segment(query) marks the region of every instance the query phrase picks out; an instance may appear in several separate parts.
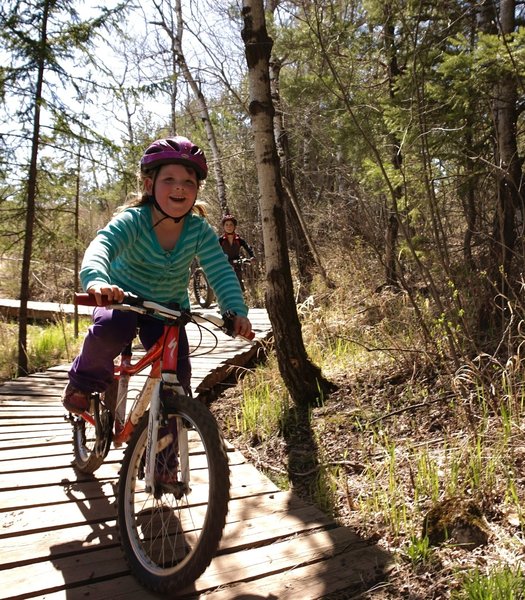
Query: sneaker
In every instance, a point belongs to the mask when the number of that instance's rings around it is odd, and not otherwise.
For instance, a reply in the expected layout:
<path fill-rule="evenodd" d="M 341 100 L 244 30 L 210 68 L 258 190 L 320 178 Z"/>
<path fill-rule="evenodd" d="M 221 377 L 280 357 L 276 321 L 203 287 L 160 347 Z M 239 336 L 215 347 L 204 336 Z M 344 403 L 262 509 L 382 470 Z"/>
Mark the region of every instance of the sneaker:
<path fill-rule="evenodd" d="M 77 414 L 81 414 L 89 409 L 90 405 L 90 394 L 77 389 L 72 386 L 69 382 L 62 394 L 62 401 L 63 405 L 70 413 Z"/>

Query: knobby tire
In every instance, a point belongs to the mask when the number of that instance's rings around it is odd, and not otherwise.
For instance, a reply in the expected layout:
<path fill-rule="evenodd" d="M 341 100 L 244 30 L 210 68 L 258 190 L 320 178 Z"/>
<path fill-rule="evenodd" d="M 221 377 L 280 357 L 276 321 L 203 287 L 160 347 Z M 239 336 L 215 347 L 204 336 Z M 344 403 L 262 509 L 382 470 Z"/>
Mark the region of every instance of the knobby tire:
<path fill-rule="evenodd" d="M 229 468 L 224 442 L 215 419 L 205 405 L 190 397 L 169 397 L 170 417 L 179 419 L 179 425 L 188 429 L 189 448 L 190 492 L 176 494 L 155 483 L 155 490 L 146 492 L 144 482 L 144 457 L 147 438 L 148 412 L 141 418 L 129 442 L 124 455 L 118 486 L 118 527 L 122 548 L 131 571 L 144 586 L 154 591 L 171 594 L 193 583 L 205 570 L 216 553 L 226 520 L 229 497 Z M 156 472 L 167 467 L 160 462 L 170 462 L 172 471 L 180 475 L 178 467 L 173 465 L 173 453 L 169 461 L 165 461 L 165 450 L 156 455 Z M 176 443 L 167 448 L 179 448 Z"/>

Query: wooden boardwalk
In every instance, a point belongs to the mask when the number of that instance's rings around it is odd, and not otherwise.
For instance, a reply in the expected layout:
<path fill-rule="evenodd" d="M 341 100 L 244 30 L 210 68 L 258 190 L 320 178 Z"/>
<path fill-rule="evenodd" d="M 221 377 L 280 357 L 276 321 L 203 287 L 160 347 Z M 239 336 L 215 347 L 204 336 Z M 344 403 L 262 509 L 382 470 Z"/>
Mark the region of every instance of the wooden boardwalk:
<path fill-rule="evenodd" d="M 66 365 L 6 383 L 0 387 L 0 599 L 42 598 L 49 600 L 153 599 L 160 597 L 142 588 L 129 572 L 121 553 L 115 528 L 115 489 L 122 450 L 112 449 L 102 467 L 91 477 L 77 472 L 71 467 L 72 449 L 71 426 L 66 422 L 59 398 L 67 377 Z M 281 491 L 234 449 L 230 447 L 231 499 L 227 524 L 218 554 L 207 570 L 190 589 L 181 590 L 177 598 L 206 598 L 210 600 L 301 599 L 326 598 L 341 590 L 357 591 L 364 580 L 371 583 L 383 578 L 392 559 L 379 548 L 362 540 L 348 528 L 340 527 L 316 508 L 306 504 L 289 492 Z M 203 339 L 192 360 L 194 388 L 209 389 L 221 382 L 235 368 L 241 367 L 254 355 L 254 347 L 248 343 L 232 341 L 218 332 L 219 346 L 210 354 L 203 354 L 213 341 L 210 335 Z M 268 336 L 269 326 L 265 310 L 254 310 L 249 312 L 260 343 Z M 198 345 L 197 332 L 189 331 L 192 345 Z"/>
<path fill-rule="evenodd" d="M 47 302 L 29 301 L 27 306 L 28 310 L 28 318 L 38 320 L 53 320 L 59 315 L 64 315 L 68 317 L 72 316 L 76 311 L 81 316 L 89 316 L 92 312 L 92 308 L 87 306 L 77 306 L 65 303 L 61 304 Z M 17 318 L 20 307 L 20 300 L 0 298 L 0 315 L 6 318 Z"/>

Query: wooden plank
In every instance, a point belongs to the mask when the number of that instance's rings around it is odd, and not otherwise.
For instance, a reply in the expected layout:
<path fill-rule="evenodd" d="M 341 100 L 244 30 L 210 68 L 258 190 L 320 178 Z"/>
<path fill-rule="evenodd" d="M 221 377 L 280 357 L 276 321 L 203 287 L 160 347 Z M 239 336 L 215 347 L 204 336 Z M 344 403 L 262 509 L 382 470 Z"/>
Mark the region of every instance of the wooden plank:
<path fill-rule="evenodd" d="M 29 416 L 38 417 L 46 415 L 47 416 L 54 416 L 61 410 L 63 414 L 64 410 L 58 402 L 56 406 L 52 404 L 42 406 L 41 404 L 32 406 L 24 402 L 17 405 L 9 405 L 5 403 L 0 403 L 0 419 L 11 417 L 24 417 Z"/>
<path fill-rule="evenodd" d="M 19 457 L 16 452 L 8 453 L 0 453 L 0 482 L 3 474 L 12 473 L 28 472 L 39 469 L 67 467 L 73 461 L 73 447 L 71 443 L 69 447 L 65 445 L 61 445 L 54 450 L 46 451 L 50 446 L 42 446 L 40 455 L 30 452 L 31 456 L 24 456 L 21 448 Z M 112 462 L 121 461 L 123 455 L 124 447 L 119 449 L 111 447 L 107 456 L 104 462 Z M 232 454 L 229 457 L 231 466 L 244 463 L 244 458 L 240 453 Z M 194 458 L 195 464 L 195 468 L 199 468 L 199 463 L 206 460 L 204 456 L 198 456 Z"/>
<path fill-rule="evenodd" d="M 20 473 L 12 472 L 2 474 L 0 478 L 0 487 L 3 491 L 54 485 L 62 485 L 68 487 L 77 483 L 91 480 L 92 476 L 75 471 L 72 466 L 29 471 L 30 475 L 22 477 Z M 231 473 L 235 469 L 236 473 L 232 477 L 232 484 L 231 491 L 232 497 L 246 495 L 256 494 L 258 489 L 261 493 L 278 491 L 277 487 L 263 475 L 256 471 L 252 472 L 248 464 L 241 464 L 231 466 Z M 118 461 L 113 462 L 105 461 L 96 473 L 96 478 L 101 481 L 109 479 L 117 479 L 120 466 Z"/>
<path fill-rule="evenodd" d="M 39 382 L 48 383 L 48 384 L 60 386 L 62 381 L 67 377 L 67 371 L 64 373 L 60 372 L 55 374 L 50 369 L 45 371 L 37 372 L 10 380 L 3 381 L 0 390 L 12 384 L 28 383 Z M 68 371 L 71 366 L 71 363 L 67 363 Z M 27 391 L 30 391 L 28 386 Z"/>
<path fill-rule="evenodd" d="M 114 488 L 115 478 L 101 480 L 94 479 L 68 484 L 58 484 L 36 487 L 26 487 L 13 490 L 0 490 L 0 511 L 22 511 L 29 508 L 60 504 L 73 501 L 83 502 L 102 497 L 110 498 L 114 496 L 115 492 Z M 15 530 L 8 529 L 9 535 L 17 535 Z"/>
<path fill-rule="evenodd" d="M 362 553 L 366 547 L 366 543 L 355 536 L 346 528 L 338 528 L 327 531 L 319 531 L 294 537 L 273 543 L 268 546 L 245 549 L 241 552 L 233 554 L 220 555 L 215 558 L 208 569 L 195 583 L 194 587 L 195 591 L 203 593 L 211 589 L 216 589 L 228 582 L 233 583 L 252 580 L 278 573 L 287 573 L 305 565 L 314 564 L 331 558 L 343 552 L 352 544 L 356 556 Z"/>
<path fill-rule="evenodd" d="M 51 320 L 60 314 L 71 316 L 75 311 L 75 305 L 67 303 L 61 304 L 48 302 L 28 301 L 27 306 L 29 319 L 47 319 Z M 6 317 L 11 318 L 17 318 L 20 307 L 20 301 L 14 299 L 0 298 L 0 313 Z M 93 308 L 85 306 L 77 306 L 78 314 L 82 316 L 91 316 Z"/>
<path fill-rule="evenodd" d="M 113 487 L 117 481 L 117 477 L 98 480 L 86 480 L 75 483 L 61 483 L 46 486 L 22 488 L 0 492 L 0 511 L 9 511 L 17 514 L 31 508 L 47 506 L 76 501 L 83 502 L 104 496 L 111 499 L 114 495 Z M 237 497 L 249 497 L 248 494 L 259 491 L 252 486 L 244 487 L 237 486 Z M 39 513 L 34 511 L 24 516 L 23 519 L 37 520 Z M 276 493 L 272 488 L 268 493 Z M 34 518 L 30 515 L 38 515 Z M 0 515 L 0 524 L 2 518 Z"/>
<path fill-rule="evenodd" d="M 32 432 L 30 436 L 27 435 L 27 430 L 25 429 L 21 432 L 14 432 L 7 434 L 2 433 L 0 440 L 0 453 L 6 449 L 14 449 L 32 447 L 37 449 L 48 443 L 51 445 L 56 444 L 69 444 L 70 448 L 72 443 L 72 429 L 68 425 L 64 430 L 48 432 L 39 430 Z M 231 451 L 233 448 L 226 439 L 225 442 L 227 450 Z"/>
<path fill-rule="evenodd" d="M 76 471 L 71 467 L 69 468 L 49 469 L 31 472 L 31 476 L 23 479 L 20 474 L 13 473 L 3 474 L 0 479 L 0 488 L 14 490 L 18 488 L 23 488 L 59 484 L 67 485 L 90 479 L 90 477 Z M 97 472 L 97 479 L 104 480 L 109 478 L 116 479 L 118 475 L 118 464 L 110 463 L 105 462 Z"/>
<path fill-rule="evenodd" d="M 45 454 L 24 458 L 12 458 L 7 460 L 3 460 L 0 454 L 0 481 L 2 481 L 4 475 L 11 473 L 16 473 L 29 472 L 41 469 L 53 469 L 66 467 L 71 464 L 73 457 L 72 444 L 69 448 L 65 447 L 61 447 L 57 453 L 52 452 Z M 117 462 L 121 462 L 123 453 L 121 449 L 115 449 L 111 448 L 105 460 L 106 463 Z"/>
<path fill-rule="evenodd" d="M 16 397 L 23 396 L 19 391 L 23 390 L 23 395 L 28 397 L 36 396 L 38 397 L 47 396 L 51 396 L 53 400 L 60 397 L 64 385 L 62 384 L 54 389 L 41 385 L 36 384 L 30 387 L 26 384 L 22 384 L 14 382 L 2 384 L 0 395 L 5 396 L 7 395 Z M 41 399 L 45 401 L 45 397 Z"/>
<path fill-rule="evenodd" d="M 119 547 L 115 546 L 72 555 L 54 558 L 50 561 L 36 561 L 20 567 L 15 567 L 2 572 L 2 586 L 8 590 L 12 597 L 30 594 L 45 594 L 49 591 L 55 591 L 66 586 L 75 586 L 87 582 L 95 577 L 98 579 L 128 573 L 128 569 Z M 50 549 L 53 554 L 61 549 L 53 545 Z M 82 543 L 78 540 L 78 549 Z"/>
<path fill-rule="evenodd" d="M 12 435 L 16 437 L 24 436 L 28 439 L 32 438 L 35 439 L 39 437 L 44 438 L 48 436 L 66 434 L 68 431 L 71 435 L 71 424 L 64 422 L 63 424 L 58 422 L 51 427 L 48 427 L 44 430 L 33 430 L 34 424 L 30 426 L 22 424 L 12 425 L 9 426 L 2 424 L 0 426 L 2 430 L 1 433 L 2 439 L 6 440 L 6 436 Z"/>
<path fill-rule="evenodd" d="M 352 547 L 337 555 L 305 566 L 299 566 L 274 575 L 262 576 L 249 582 L 220 587 L 206 594 L 206 600 L 220 600 L 270 598 L 292 600 L 311 600 L 323 598 L 330 594 L 344 589 L 349 597 L 356 598 L 366 581 L 370 587 L 374 582 L 384 579 L 392 566 L 392 559 L 376 546 L 356 547 Z M 186 598 L 194 597 L 190 594 Z"/>
<path fill-rule="evenodd" d="M 7 449 L 14 449 L 15 451 L 20 448 L 31 447 L 37 448 L 48 443 L 51 444 L 71 444 L 72 437 L 71 430 L 65 431 L 61 434 L 50 434 L 46 432 L 39 432 L 38 436 L 34 434 L 30 440 L 26 435 L 21 433 L 4 435 L 3 432 L 0 438 L 0 453 Z"/>
<path fill-rule="evenodd" d="M 39 461 L 44 468 L 46 465 L 45 460 L 50 459 L 55 459 L 62 456 L 64 461 L 71 462 L 73 455 L 73 447 L 71 439 L 72 436 L 57 443 L 49 441 L 43 444 L 39 445 L 16 446 L 12 444 L 7 448 L 0 448 L 0 464 L 4 463 L 4 470 L 11 470 L 8 465 L 12 464 L 15 470 L 28 470 L 23 467 L 24 462 L 28 463 L 28 467 L 33 468 L 40 468 Z M 37 461 L 32 464 L 28 461 Z"/>
<path fill-rule="evenodd" d="M 59 425 L 59 421 L 58 417 L 49 417 L 29 416 L 25 418 L 20 417 L 16 418 L 6 418 L 0 420 L 0 425 L 13 426 L 18 426 L 28 428 L 34 427 L 36 429 L 40 426 L 45 428 L 49 425 L 53 426 L 55 425 Z"/>
<path fill-rule="evenodd" d="M 18 434 L 18 438 L 13 434 L 14 437 L 2 435 L 0 439 L 0 460 L 12 458 L 6 453 L 11 453 L 18 454 L 25 449 L 30 449 L 34 455 L 39 455 L 44 447 L 48 453 L 54 453 L 59 446 L 67 447 L 71 448 L 71 430 L 63 435 L 58 435 L 50 436 L 44 432 L 40 432 L 40 436 L 33 435 L 28 440 L 26 435 Z"/>
<path fill-rule="evenodd" d="M 143 600 L 158 600 L 163 597 L 138 586 L 136 579 L 130 574 L 126 574 L 112 577 L 101 582 L 95 582 L 91 581 L 87 582 L 83 585 L 75 587 L 69 587 L 63 586 L 58 590 L 46 591 L 44 595 L 40 590 L 33 594 L 23 595 L 24 599 L 37 598 L 43 600 L 84 600 L 92 598 L 98 600 L 111 600 L 118 597 L 124 599 L 130 594 L 140 594 L 136 598 Z M 200 595 L 186 596 L 186 598 L 201 598 Z M 15 600 L 12 596 L 8 600 Z"/>

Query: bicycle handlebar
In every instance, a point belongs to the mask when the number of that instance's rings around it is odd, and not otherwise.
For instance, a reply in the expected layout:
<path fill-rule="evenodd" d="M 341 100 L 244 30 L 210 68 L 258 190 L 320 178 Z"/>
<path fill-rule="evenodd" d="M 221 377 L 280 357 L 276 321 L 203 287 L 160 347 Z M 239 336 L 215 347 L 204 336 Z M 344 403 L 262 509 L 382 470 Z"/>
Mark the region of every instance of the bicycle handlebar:
<path fill-rule="evenodd" d="M 102 296 L 102 302 L 101 306 L 118 310 L 137 312 L 141 314 L 148 314 L 157 315 L 164 318 L 175 319 L 186 316 L 197 323 L 210 323 L 216 326 L 229 336 L 236 337 L 233 331 L 233 320 L 235 315 L 227 313 L 222 316 L 211 314 L 204 315 L 199 312 L 194 312 L 177 308 L 173 308 L 151 301 L 146 300 L 126 291 L 123 303 L 117 303 L 109 300 L 106 296 Z M 98 305 L 94 294 L 74 292 L 74 303 L 78 305 L 91 306 L 95 307 L 100 305 Z M 244 338 L 248 341 L 252 341 L 256 334 L 252 331 L 249 336 Z"/>

